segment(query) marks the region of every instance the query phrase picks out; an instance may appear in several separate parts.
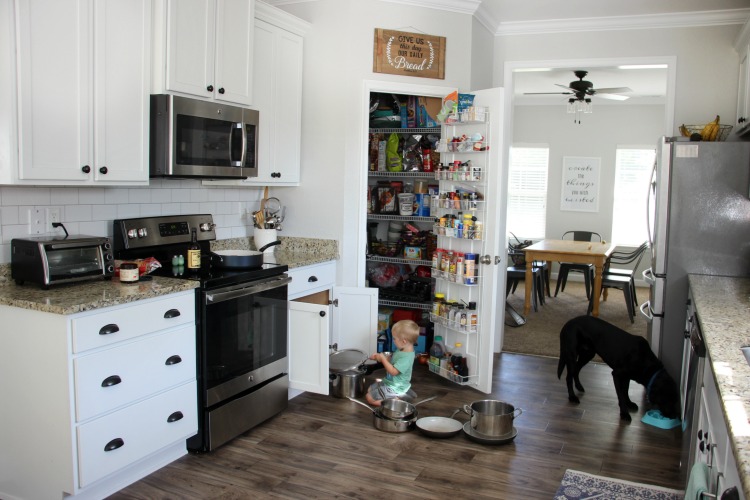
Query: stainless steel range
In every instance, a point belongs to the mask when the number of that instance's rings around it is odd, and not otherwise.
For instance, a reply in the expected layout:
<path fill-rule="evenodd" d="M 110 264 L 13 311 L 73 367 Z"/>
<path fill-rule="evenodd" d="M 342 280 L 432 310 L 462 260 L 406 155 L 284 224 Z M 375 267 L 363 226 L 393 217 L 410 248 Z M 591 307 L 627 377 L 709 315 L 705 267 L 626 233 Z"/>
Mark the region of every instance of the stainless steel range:
<path fill-rule="evenodd" d="M 123 260 L 154 257 L 163 265 L 153 274 L 199 281 L 196 291 L 196 327 L 199 433 L 186 441 L 190 451 L 210 451 L 285 409 L 288 401 L 288 365 L 287 356 L 288 312 L 287 297 L 289 278 L 285 273 L 288 269 L 286 265 L 267 264 L 251 269 L 223 269 L 211 266 L 210 242 L 216 239 L 212 215 L 203 214 L 114 220 L 113 246 L 115 258 Z M 186 255 L 192 229 L 196 229 L 201 250 L 201 269 L 195 273 L 188 272 L 178 258 Z"/>

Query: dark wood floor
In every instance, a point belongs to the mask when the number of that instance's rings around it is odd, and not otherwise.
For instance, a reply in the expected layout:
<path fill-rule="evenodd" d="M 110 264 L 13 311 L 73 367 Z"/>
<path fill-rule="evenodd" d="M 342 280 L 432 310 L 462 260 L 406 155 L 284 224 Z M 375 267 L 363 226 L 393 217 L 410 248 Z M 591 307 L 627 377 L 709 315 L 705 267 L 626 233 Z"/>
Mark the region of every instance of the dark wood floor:
<path fill-rule="evenodd" d="M 566 468 L 607 476 L 673 488 L 682 488 L 679 470 L 681 432 L 655 428 L 639 422 L 644 410 L 643 386 L 631 383 L 630 396 L 642 407 L 629 425 L 620 421 L 609 367 L 589 363 L 580 376 L 586 391 L 579 406 L 568 403 L 564 382 L 556 378 L 557 359 L 504 353 L 496 358 L 493 395 L 486 395 L 467 387 L 458 386 L 427 371 L 426 366 L 417 366 L 412 381 L 420 399 L 435 394 L 439 397 L 418 407 L 420 416 L 449 416 L 458 406 L 482 399 L 500 399 L 524 410 L 514 422 L 519 434 L 511 443 L 497 446 L 474 443 L 461 434 L 449 439 L 427 438 L 415 430 L 394 435 L 374 429 L 370 411 L 345 399 L 306 394 L 294 398 L 286 411 L 211 453 L 186 456 L 110 497 L 114 499 L 371 498 L 459 498 L 552 499 Z M 461 413 L 455 417 L 465 422 L 469 417 Z"/>

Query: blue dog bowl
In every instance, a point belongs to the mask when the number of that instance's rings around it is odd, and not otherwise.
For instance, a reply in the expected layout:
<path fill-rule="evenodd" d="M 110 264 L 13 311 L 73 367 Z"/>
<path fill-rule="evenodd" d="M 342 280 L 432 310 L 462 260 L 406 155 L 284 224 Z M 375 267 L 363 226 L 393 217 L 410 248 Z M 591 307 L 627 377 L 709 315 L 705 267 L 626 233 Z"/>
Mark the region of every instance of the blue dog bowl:
<path fill-rule="evenodd" d="M 681 422 L 680 419 L 670 419 L 663 416 L 659 410 L 648 410 L 644 415 L 641 420 L 644 423 L 663 429 L 671 429 L 679 426 Z"/>

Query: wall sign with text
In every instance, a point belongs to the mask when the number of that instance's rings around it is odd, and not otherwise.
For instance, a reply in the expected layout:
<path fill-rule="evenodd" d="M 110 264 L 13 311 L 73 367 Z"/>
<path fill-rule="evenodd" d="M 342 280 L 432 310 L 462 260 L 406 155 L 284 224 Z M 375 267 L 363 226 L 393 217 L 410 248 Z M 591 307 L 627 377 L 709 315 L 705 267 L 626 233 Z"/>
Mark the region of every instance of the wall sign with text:
<path fill-rule="evenodd" d="M 381 29 L 376 27 L 374 37 L 373 71 L 377 73 L 383 73 L 399 75 L 440 79 L 445 79 L 445 54 L 446 38 L 437 36 Z"/>
<path fill-rule="evenodd" d="M 576 157 L 563 157 L 563 172 L 562 179 L 561 210 L 576 211 L 598 212 L 599 198 L 600 158 Z"/>

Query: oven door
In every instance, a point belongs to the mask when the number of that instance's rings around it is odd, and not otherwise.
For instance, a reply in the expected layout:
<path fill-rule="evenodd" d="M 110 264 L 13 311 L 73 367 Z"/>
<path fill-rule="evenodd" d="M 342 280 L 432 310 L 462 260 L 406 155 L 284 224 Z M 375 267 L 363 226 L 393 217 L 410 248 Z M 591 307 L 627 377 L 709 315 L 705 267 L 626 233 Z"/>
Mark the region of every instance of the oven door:
<path fill-rule="evenodd" d="M 201 357 L 201 371 L 204 407 L 210 407 L 227 400 L 287 373 L 288 304 L 287 300 L 289 276 L 283 275 L 201 292 L 202 308 L 200 331 Z"/>

